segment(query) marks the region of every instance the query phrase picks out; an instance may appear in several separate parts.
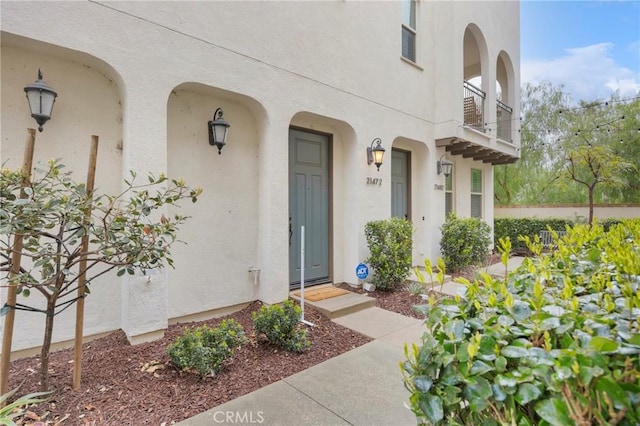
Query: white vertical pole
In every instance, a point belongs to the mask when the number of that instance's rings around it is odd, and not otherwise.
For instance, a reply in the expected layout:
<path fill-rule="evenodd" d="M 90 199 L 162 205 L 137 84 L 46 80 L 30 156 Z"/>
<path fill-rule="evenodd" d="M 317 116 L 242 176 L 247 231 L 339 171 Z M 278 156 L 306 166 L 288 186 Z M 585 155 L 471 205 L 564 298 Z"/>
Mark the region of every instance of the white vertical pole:
<path fill-rule="evenodd" d="M 304 281 L 305 259 L 305 227 L 301 225 L 301 235 L 300 239 L 301 249 L 301 274 L 300 278 L 301 286 L 301 293 L 300 291 L 301 299 L 301 322 L 312 327 L 314 324 L 310 322 L 305 320 L 304 315 Z"/>
<path fill-rule="evenodd" d="M 301 310 L 302 314 L 301 321 L 304 322 L 304 281 L 305 259 L 305 227 L 301 226 L 300 244 L 301 248 L 300 252 L 301 254 L 300 262 L 301 264 L 300 272 L 301 294 Z"/>

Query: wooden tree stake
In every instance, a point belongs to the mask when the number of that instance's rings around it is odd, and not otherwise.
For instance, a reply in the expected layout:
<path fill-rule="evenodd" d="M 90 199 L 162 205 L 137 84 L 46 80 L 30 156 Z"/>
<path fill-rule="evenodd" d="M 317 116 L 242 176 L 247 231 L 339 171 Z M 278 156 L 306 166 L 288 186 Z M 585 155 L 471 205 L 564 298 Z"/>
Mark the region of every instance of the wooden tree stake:
<path fill-rule="evenodd" d="M 81 245 L 82 255 L 79 263 L 78 294 L 78 298 L 76 308 L 75 346 L 74 351 L 73 388 L 75 390 L 80 387 L 81 379 L 82 350 L 83 340 L 84 310 L 84 298 L 86 290 L 86 255 L 89 245 L 89 236 L 86 232 L 82 238 Z M 98 136 L 92 134 L 91 141 L 91 145 L 89 162 L 86 185 L 87 196 L 92 200 L 94 188 L 95 174 L 97 160 L 98 142 Z M 91 218 L 91 209 L 92 203 L 90 203 L 85 210 L 84 217 L 84 226 L 89 225 Z"/>
<path fill-rule="evenodd" d="M 11 354 L 12 341 L 15 318 L 15 307 L 17 299 L 17 284 L 13 283 L 13 276 L 20 274 L 21 260 L 21 256 L 23 245 L 23 235 L 18 233 L 14 237 L 14 243 L 12 249 L 12 255 L 10 275 L 6 303 L 10 308 L 5 317 L 2 345 L 2 353 L 0 356 L 0 395 L 5 395 L 8 391 L 8 379 Z M 25 145 L 24 157 L 22 170 L 23 178 L 23 189 L 29 185 L 32 168 L 35 144 L 35 140 L 36 130 L 29 128 Z M 27 198 L 27 194 L 22 190 L 20 196 L 22 199 Z"/>

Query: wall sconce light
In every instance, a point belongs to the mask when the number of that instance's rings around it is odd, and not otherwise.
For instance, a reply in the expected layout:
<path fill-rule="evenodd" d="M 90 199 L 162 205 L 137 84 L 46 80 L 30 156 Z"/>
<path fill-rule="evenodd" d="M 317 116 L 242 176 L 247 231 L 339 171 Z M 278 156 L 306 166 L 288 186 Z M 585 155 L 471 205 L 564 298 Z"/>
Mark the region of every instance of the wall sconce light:
<path fill-rule="evenodd" d="M 451 176 L 453 163 L 447 158 L 445 158 L 447 154 L 446 153 L 441 156 L 440 160 L 438 160 L 437 165 L 437 174 L 444 174 L 445 177 Z"/>
<path fill-rule="evenodd" d="M 209 140 L 210 145 L 215 145 L 218 149 L 218 153 L 221 154 L 221 149 L 226 145 L 226 139 L 230 125 L 227 121 L 223 119 L 223 112 L 222 108 L 217 108 L 214 114 L 213 120 L 208 122 Z"/>
<path fill-rule="evenodd" d="M 384 152 L 385 154 L 385 149 L 381 145 L 382 142 L 380 138 L 375 138 L 372 142 L 370 147 L 367 147 L 367 161 L 368 165 L 374 163 L 377 167 L 378 172 L 383 162 Z M 374 148 L 374 143 L 377 143 Z"/>
<path fill-rule="evenodd" d="M 53 107 L 57 94 L 55 90 L 47 85 L 42 79 L 42 73 L 40 69 L 38 71 L 38 80 L 35 82 L 24 87 L 29 104 L 31 115 L 39 125 L 38 129 L 41 133 L 43 130 L 43 126 L 51 117 Z"/>

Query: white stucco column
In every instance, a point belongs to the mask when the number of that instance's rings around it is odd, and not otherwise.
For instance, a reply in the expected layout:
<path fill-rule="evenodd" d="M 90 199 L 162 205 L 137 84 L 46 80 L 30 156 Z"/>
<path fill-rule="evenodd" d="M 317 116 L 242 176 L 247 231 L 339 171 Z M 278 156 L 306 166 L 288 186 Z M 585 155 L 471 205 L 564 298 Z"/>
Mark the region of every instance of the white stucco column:
<path fill-rule="evenodd" d="M 344 253 L 342 280 L 347 283 L 353 285 L 359 284 L 355 272 L 356 266 L 367 258 L 369 253 L 364 232 L 364 226 L 373 216 L 377 216 L 376 210 L 380 205 L 384 205 L 384 201 L 380 204 L 380 198 L 384 192 L 382 187 L 370 186 L 366 184 L 367 177 L 383 177 L 384 169 L 377 173 L 375 165 L 366 165 L 366 148 L 372 143 L 368 137 L 362 137 L 353 143 L 346 145 L 344 153 L 344 181 L 338 184 L 343 186 L 344 198 L 343 210 L 340 214 L 344 217 L 343 249 Z M 382 168 L 389 165 L 391 156 L 390 143 L 383 141 L 386 152 Z M 364 130 L 355 132 L 359 135 L 366 134 Z"/>
<path fill-rule="evenodd" d="M 166 89 L 140 75 L 124 77 L 126 88 L 123 105 L 123 178 L 130 179 L 129 171 L 134 170 L 138 175 L 136 181 L 142 183 L 147 182 L 147 174 L 151 172 L 156 176 L 167 170 L 166 144 L 167 140 L 167 96 L 171 89 Z M 142 343 L 162 337 L 168 324 L 168 291 L 166 270 L 153 270 L 144 275 L 138 271 L 133 275 L 124 274 L 121 284 L 121 326 L 132 344 Z"/>
<path fill-rule="evenodd" d="M 289 117 L 282 114 L 272 116 L 273 108 L 269 112 L 269 118 L 266 122 L 258 150 L 259 178 L 259 228 L 257 238 L 257 254 L 260 272 L 260 280 L 258 294 L 259 299 L 268 304 L 281 302 L 288 297 L 289 285 L 288 206 L 289 180 L 288 175 Z"/>
<path fill-rule="evenodd" d="M 359 283 L 355 271 L 358 264 L 365 261 L 370 254 L 365 234 L 365 226 L 370 221 L 390 218 L 391 208 L 391 172 L 393 137 L 381 130 L 376 129 L 373 131 L 363 122 L 355 126 L 356 132 L 359 136 L 357 143 L 350 146 L 345 153 L 345 213 L 345 258 L 344 262 L 345 274 L 345 282 L 352 284 Z M 379 172 L 374 164 L 367 164 L 367 148 L 371 146 L 372 141 L 378 137 L 382 139 L 382 145 L 386 151 L 382 165 Z M 373 183 L 374 179 L 381 179 L 381 184 Z M 366 180 L 371 177 L 371 184 Z M 378 116 L 384 116 L 382 111 Z"/>
<path fill-rule="evenodd" d="M 490 164 L 486 164 L 484 169 L 485 169 L 483 184 L 483 194 L 486 194 L 485 201 L 485 214 L 483 219 L 491 228 L 491 242 L 490 247 L 491 249 L 495 248 L 494 241 L 494 208 L 495 202 L 493 189 L 494 187 L 494 167 Z"/>

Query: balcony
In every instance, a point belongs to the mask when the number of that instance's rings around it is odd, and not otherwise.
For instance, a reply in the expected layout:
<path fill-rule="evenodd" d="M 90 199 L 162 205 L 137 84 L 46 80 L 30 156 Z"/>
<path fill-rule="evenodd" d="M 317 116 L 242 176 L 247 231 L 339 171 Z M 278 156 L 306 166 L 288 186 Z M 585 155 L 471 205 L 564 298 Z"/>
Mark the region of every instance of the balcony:
<path fill-rule="evenodd" d="M 483 120 L 484 103 L 487 95 L 481 89 L 466 81 L 463 82 L 464 97 L 463 107 L 464 111 L 464 125 L 471 127 L 479 131 L 485 132 L 484 119 Z"/>
<path fill-rule="evenodd" d="M 436 147 L 445 147 L 447 152 L 453 155 L 460 155 L 464 158 L 471 158 L 476 161 L 481 161 L 495 165 L 513 163 L 519 158 L 516 147 L 513 143 L 512 126 L 513 109 L 499 100 L 496 101 L 496 122 L 494 126 L 487 127 L 485 113 L 486 93 L 481 89 L 464 80 L 463 85 L 462 125 L 454 128 L 449 122 L 436 131 Z"/>
<path fill-rule="evenodd" d="M 499 100 L 498 100 L 496 105 L 497 109 L 496 111 L 497 133 L 497 138 L 503 141 L 513 143 L 513 139 L 511 131 L 512 127 L 511 126 L 513 109 Z"/>

